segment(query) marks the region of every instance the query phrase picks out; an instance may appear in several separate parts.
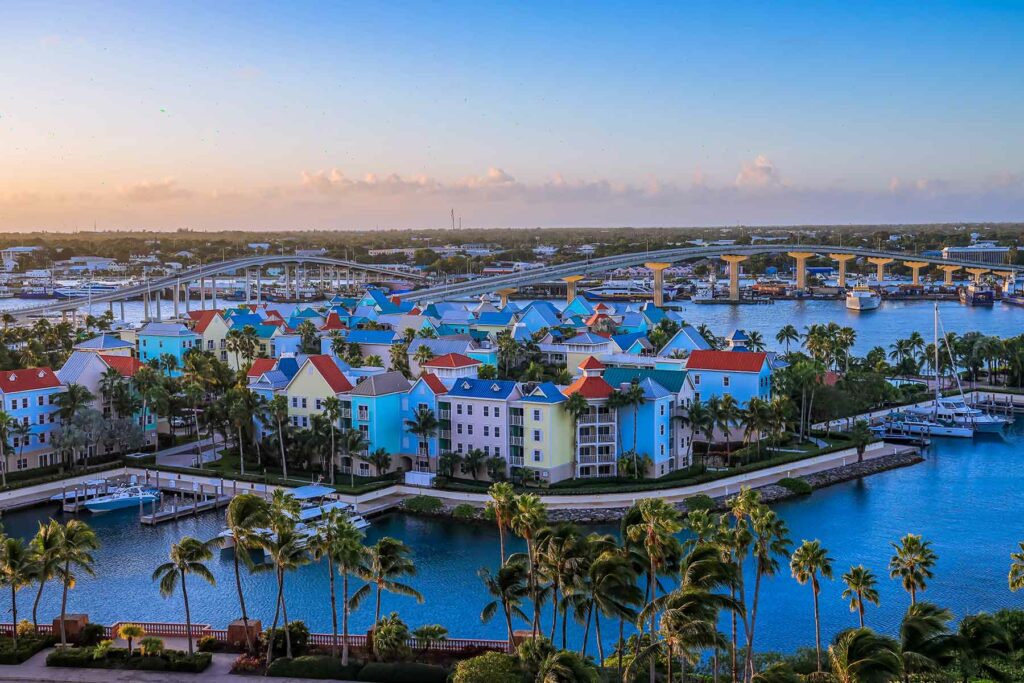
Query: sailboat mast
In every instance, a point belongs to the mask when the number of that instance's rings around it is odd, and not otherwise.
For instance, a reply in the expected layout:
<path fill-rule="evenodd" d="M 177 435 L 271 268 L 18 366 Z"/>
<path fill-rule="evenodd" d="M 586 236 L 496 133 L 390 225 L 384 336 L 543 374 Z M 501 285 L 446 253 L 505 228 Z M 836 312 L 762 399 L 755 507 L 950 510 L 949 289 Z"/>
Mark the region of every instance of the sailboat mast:
<path fill-rule="evenodd" d="M 936 408 L 937 408 L 940 395 L 940 387 L 941 381 L 940 377 L 939 354 L 938 327 L 938 302 L 935 300 L 934 305 L 933 331 L 934 337 L 934 360 L 936 380 L 935 394 Z"/>

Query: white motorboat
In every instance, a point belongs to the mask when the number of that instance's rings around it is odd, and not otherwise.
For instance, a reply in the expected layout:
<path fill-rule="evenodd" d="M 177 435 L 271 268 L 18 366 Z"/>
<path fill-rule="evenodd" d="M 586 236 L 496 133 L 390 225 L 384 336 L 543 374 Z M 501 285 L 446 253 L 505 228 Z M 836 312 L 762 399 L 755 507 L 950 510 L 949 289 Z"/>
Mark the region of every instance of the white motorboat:
<path fill-rule="evenodd" d="M 970 428 L 977 432 L 988 433 L 1001 433 L 1009 421 L 1002 417 L 990 414 L 968 405 L 963 397 L 948 397 L 935 400 L 932 405 L 915 408 L 907 408 L 906 413 L 918 416 L 931 416 L 937 419 Z"/>
<path fill-rule="evenodd" d="M 881 305 L 881 296 L 876 292 L 865 286 L 858 285 L 848 292 L 846 296 L 845 303 L 846 308 L 850 310 L 863 311 L 875 310 Z"/>
<path fill-rule="evenodd" d="M 952 422 L 942 421 L 901 412 L 894 412 L 886 417 L 882 426 L 886 433 L 938 437 L 969 438 L 974 437 L 974 428 L 958 425 Z"/>
<path fill-rule="evenodd" d="M 97 513 L 136 507 L 156 502 L 160 497 L 160 492 L 155 489 L 144 488 L 140 486 L 130 486 L 118 488 L 106 495 L 98 496 L 83 503 L 90 512 Z"/>

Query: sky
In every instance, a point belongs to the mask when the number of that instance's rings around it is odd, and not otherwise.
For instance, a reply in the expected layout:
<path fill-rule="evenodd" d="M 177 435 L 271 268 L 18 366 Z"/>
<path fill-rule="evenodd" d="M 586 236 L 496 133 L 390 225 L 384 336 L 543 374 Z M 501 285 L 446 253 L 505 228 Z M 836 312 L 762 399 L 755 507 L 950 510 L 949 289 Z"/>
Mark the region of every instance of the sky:
<path fill-rule="evenodd" d="M 466 227 L 746 225 L 1002 221 L 1024 219 L 1024 4 L 1017 2 L 863 2 L 497 3 L 23 2 L 7 0 L 0 24 L 0 230 L 150 229 L 351 229 L 448 227 L 452 209 Z"/>

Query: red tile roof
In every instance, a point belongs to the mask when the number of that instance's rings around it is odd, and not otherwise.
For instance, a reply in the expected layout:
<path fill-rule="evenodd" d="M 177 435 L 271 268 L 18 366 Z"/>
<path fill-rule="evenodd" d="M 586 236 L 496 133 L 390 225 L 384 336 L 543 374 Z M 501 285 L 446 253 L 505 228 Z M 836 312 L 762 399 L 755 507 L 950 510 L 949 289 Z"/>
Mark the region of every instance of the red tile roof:
<path fill-rule="evenodd" d="M 575 393 L 579 393 L 587 399 L 607 399 L 614 390 L 602 377 L 592 377 L 582 377 L 578 379 L 562 391 L 565 396 L 569 396 Z"/>
<path fill-rule="evenodd" d="M 276 360 L 271 358 L 255 358 L 252 364 L 246 373 L 247 377 L 259 377 L 263 374 L 273 369 L 276 363 Z"/>
<path fill-rule="evenodd" d="M 459 368 L 480 365 L 480 361 L 458 353 L 451 353 L 436 357 L 422 364 L 421 367 L 442 368 Z"/>
<path fill-rule="evenodd" d="M 346 327 L 336 312 L 331 311 L 328 316 L 324 324 L 320 329 L 324 331 L 329 331 L 346 329 Z"/>
<path fill-rule="evenodd" d="M 703 350 L 695 350 L 690 353 L 686 365 L 687 369 L 741 372 L 749 372 L 754 373 L 759 372 L 765 363 L 767 354 L 762 352 Z"/>
<path fill-rule="evenodd" d="M 604 369 L 606 366 L 594 357 L 592 356 L 587 356 L 589 357 L 579 364 L 579 369 L 584 370 L 589 370 Z"/>
<path fill-rule="evenodd" d="M 44 367 L 5 371 L 0 374 L 0 393 L 12 393 L 58 387 L 61 386 L 61 382 L 50 368 Z"/>
<path fill-rule="evenodd" d="M 331 357 L 327 355 L 310 355 L 309 360 L 327 382 L 334 393 L 346 392 L 352 390 L 352 385 Z"/>
<path fill-rule="evenodd" d="M 610 319 L 610 316 L 605 313 L 601 312 L 594 312 L 584 323 L 589 327 L 591 327 L 600 321 Z"/>
<path fill-rule="evenodd" d="M 436 394 L 443 394 L 448 392 L 448 388 L 443 383 L 436 375 L 429 373 L 424 373 L 421 378 L 431 389 Z"/>
<path fill-rule="evenodd" d="M 219 310 L 208 310 L 188 311 L 189 318 L 195 322 L 194 331 L 200 334 L 204 333 L 206 329 L 215 317 L 219 314 Z"/>
<path fill-rule="evenodd" d="M 137 359 L 129 356 L 113 355 L 108 355 L 100 354 L 100 358 L 110 367 L 114 369 L 124 377 L 132 377 L 144 364 Z"/>

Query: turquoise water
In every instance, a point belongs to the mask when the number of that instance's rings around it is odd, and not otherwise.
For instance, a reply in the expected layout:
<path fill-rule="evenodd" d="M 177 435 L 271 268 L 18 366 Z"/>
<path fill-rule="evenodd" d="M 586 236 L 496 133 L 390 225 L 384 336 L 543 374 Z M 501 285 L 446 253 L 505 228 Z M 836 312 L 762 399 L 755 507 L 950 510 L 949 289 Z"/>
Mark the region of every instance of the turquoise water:
<path fill-rule="evenodd" d="M 1024 537 L 1024 421 L 1018 421 L 1005 438 L 987 437 L 971 441 L 941 440 L 932 448 L 925 463 L 816 491 L 810 498 L 782 503 L 776 508 L 790 526 L 794 540 L 819 538 L 834 556 L 837 581 L 825 582 L 821 598 L 823 631 L 828 636 L 856 621 L 840 598 L 842 586 L 837 577 L 852 564 L 864 563 L 880 577 L 881 608 L 868 608 L 868 624 L 892 633 L 910 599 L 886 574 L 890 542 L 911 531 L 932 540 L 939 557 L 935 577 L 922 597 L 952 609 L 957 615 L 1012 606 L 1024 607 L 1024 596 L 1011 594 L 1007 588 L 1008 555 Z M 384 610 L 398 610 L 411 625 L 442 623 L 454 636 L 500 638 L 505 634 L 499 619 L 483 625 L 478 618 L 487 597 L 475 573 L 480 566 L 497 564 L 498 547 L 496 531 L 486 527 L 394 515 L 374 520 L 367 539 L 388 535 L 403 539 L 414 548 L 419 574 L 409 581 L 427 597 L 423 606 L 405 597 L 384 596 Z M 149 577 L 154 567 L 164 561 L 169 544 L 186 534 L 209 539 L 221 528 L 221 514 L 211 514 L 155 528 L 138 525 L 133 510 L 90 518 L 104 545 L 97 555 L 97 578 L 84 578 L 70 596 L 69 610 L 87 612 L 94 621 L 136 620 L 183 621 L 180 596 L 164 600 Z M 764 585 L 758 633 L 759 648 L 788 650 L 814 641 L 810 589 L 796 584 L 786 571 Z M 306 620 L 315 630 L 330 631 L 325 567 L 311 564 L 288 576 L 289 615 Z M 197 623 L 226 624 L 237 612 L 230 559 L 226 554 L 211 563 L 219 586 L 191 585 L 193 617 Z M 253 614 L 269 622 L 274 580 L 265 574 L 245 577 L 245 589 Z M 8 533 L 23 535 L 33 532 L 37 519 L 47 517 L 52 511 L 39 509 L 9 514 L 3 519 Z M 49 619 L 59 610 L 59 590 L 47 589 L 41 612 Z M 353 615 L 353 630 L 366 629 L 373 617 L 369 604 Z M 28 610 L 33 596 L 26 590 L 19 599 L 20 610 Z M 6 613 L 10 600 L 4 590 L 0 602 Z M 572 624 L 577 639 L 582 632 Z"/>

